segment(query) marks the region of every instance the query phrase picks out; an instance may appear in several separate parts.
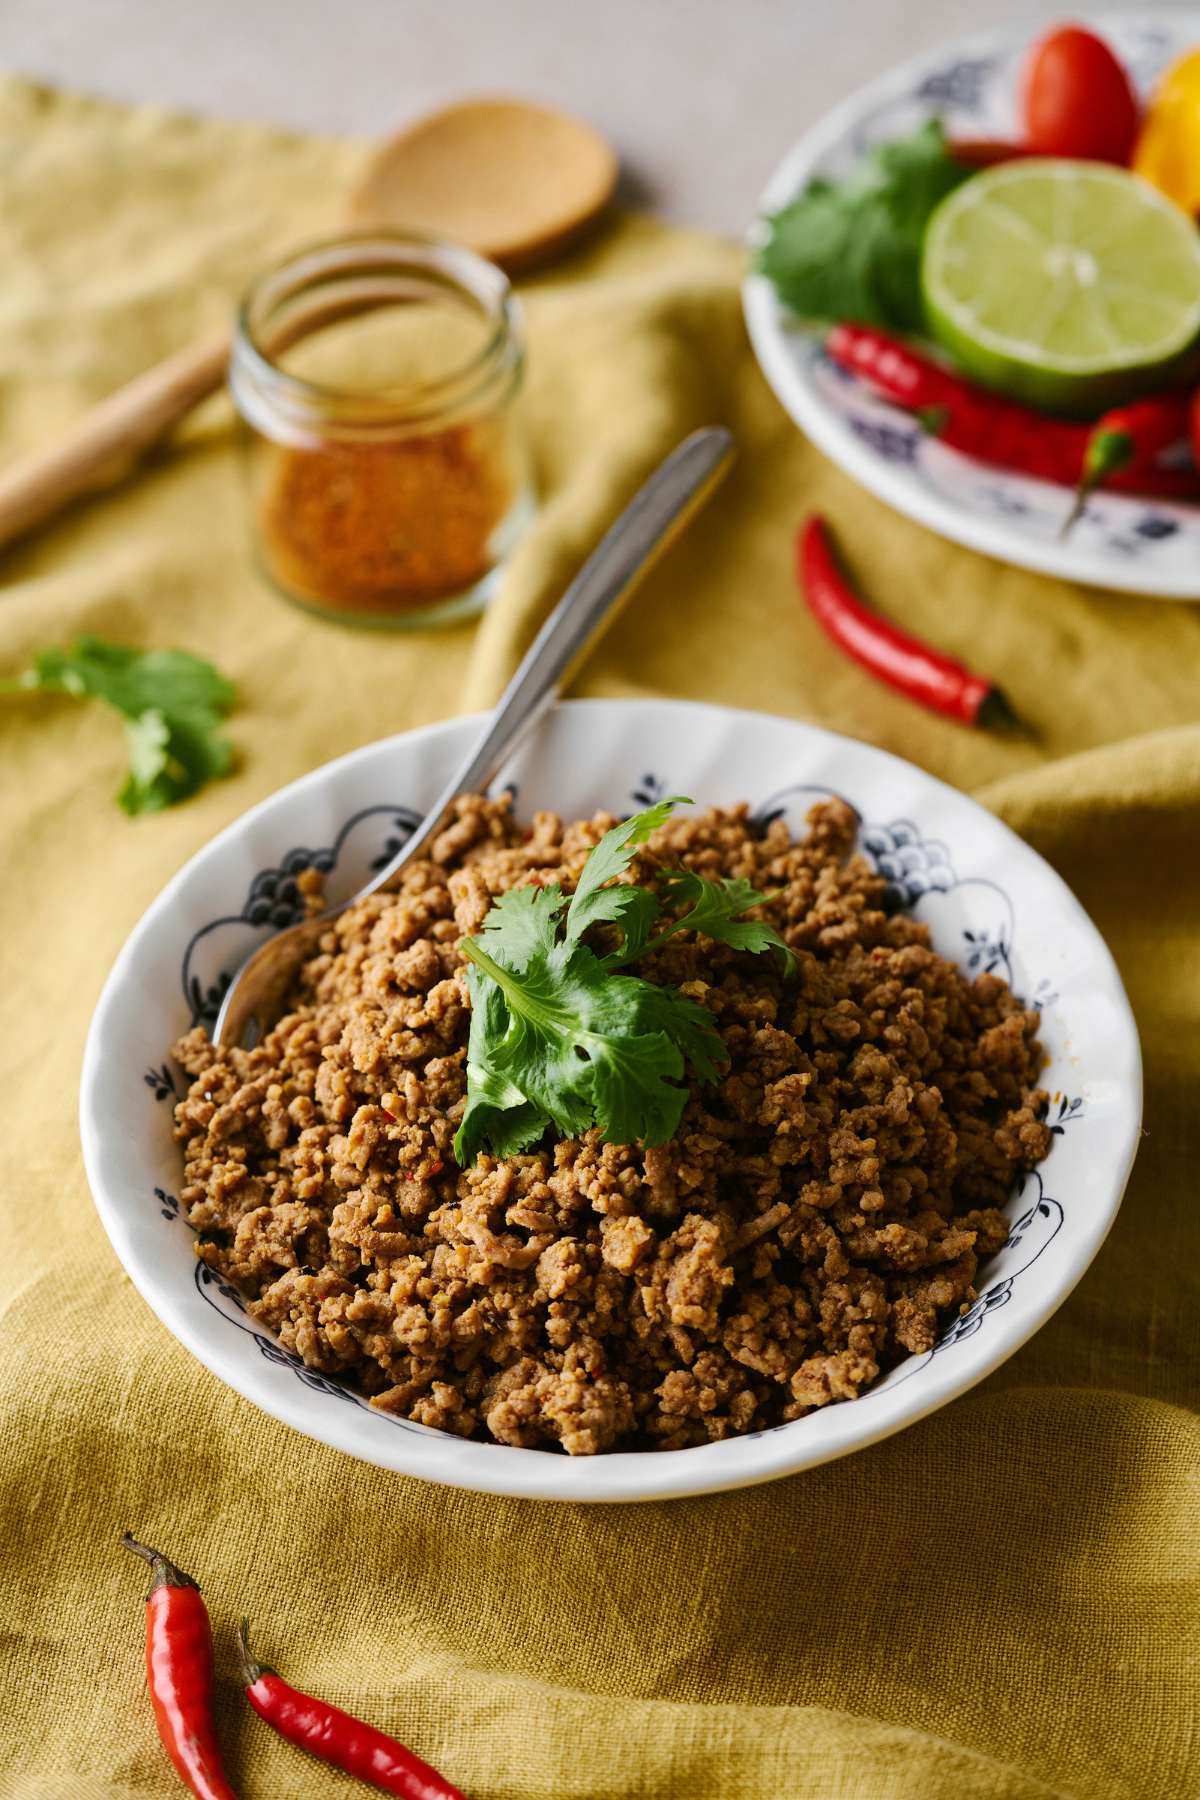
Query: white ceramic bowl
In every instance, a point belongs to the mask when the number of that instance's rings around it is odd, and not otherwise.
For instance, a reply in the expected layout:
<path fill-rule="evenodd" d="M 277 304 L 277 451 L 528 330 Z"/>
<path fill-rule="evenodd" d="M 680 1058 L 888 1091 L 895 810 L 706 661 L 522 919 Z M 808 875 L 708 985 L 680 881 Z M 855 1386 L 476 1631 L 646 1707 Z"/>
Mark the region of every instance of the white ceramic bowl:
<path fill-rule="evenodd" d="M 815 1465 L 885 1437 L 969 1389 L 1021 1346 L 1067 1296 L 1094 1257 L 1115 1216 L 1137 1144 L 1141 1105 L 1139 1041 L 1119 977 L 1100 935 L 1064 884 L 1031 849 L 975 803 L 899 759 L 816 728 L 763 715 L 671 701 L 582 701 L 559 706 L 502 777 L 516 786 L 519 807 L 583 816 L 600 807 L 631 812 L 667 792 L 688 792 L 700 803 L 750 802 L 759 814 L 783 813 L 797 833 L 813 800 L 832 791 L 853 803 L 862 818 L 861 843 L 916 915 L 930 924 L 937 947 L 973 972 L 996 969 L 1043 1012 L 1055 1146 L 1010 1203 L 1011 1241 L 981 1274 L 979 1299 L 931 1352 L 910 1358 L 864 1396 L 757 1435 L 671 1453 L 621 1453 L 585 1458 L 464 1441 L 376 1411 L 349 1390 L 301 1366 L 247 1316 L 237 1295 L 197 1261 L 175 1197 L 182 1170 L 169 1119 L 178 1077 L 165 1060 L 170 1043 L 197 1017 L 211 1018 L 228 974 L 265 933 L 294 916 L 294 872 L 313 861 L 327 870 L 330 896 L 347 895 L 396 844 L 452 771 L 477 723 L 463 719 L 387 739 L 321 767 L 251 810 L 192 859 L 157 898 L 129 938 L 105 986 L 89 1035 L 81 1084 L 85 1164 L 99 1211 L 119 1258 L 158 1317 L 210 1370 L 263 1410 L 317 1440 L 387 1469 L 473 1490 L 573 1501 L 627 1501 L 689 1495 L 753 1484 Z"/>
<path fill-rule="evenodd" d="M 872 394 L 865 384 L 837 369 L 822 351 L 821 336 L 792 318 L 764 277 L 751 274 L 744 286 L 744 303 L 750 338 L 766 377 L 789 414 L 823 452 L 877 497 L 946 537 L 1014 564 L 1082 583 L 1169 599 L 1200 599 L 1200 506 L 1105 493 L 1094 496 L 1065 543 L 1059 533 L 1071 499 L 1062 487 L 989 467 L 936 441 L 909 415 Z M 814 176 L 840 178 L 856 166 L 869 146 L 904 135 L 935 114 L 958 136 L 1011 138 L 1018 134 L 1017 97 L 1022 60 L 1039 28 L 1024 21 L 923 54 L 845 100 L 798 142 L 776 168 L 758 205 L 763 217 L 787 205 Z M 1119 52 L 1143 93 L 1198 36 L 1194 10 L 1113 14 L 1092 21 Z M 751 231 L 752 244 L 761 240 L 760 224 Z"/>

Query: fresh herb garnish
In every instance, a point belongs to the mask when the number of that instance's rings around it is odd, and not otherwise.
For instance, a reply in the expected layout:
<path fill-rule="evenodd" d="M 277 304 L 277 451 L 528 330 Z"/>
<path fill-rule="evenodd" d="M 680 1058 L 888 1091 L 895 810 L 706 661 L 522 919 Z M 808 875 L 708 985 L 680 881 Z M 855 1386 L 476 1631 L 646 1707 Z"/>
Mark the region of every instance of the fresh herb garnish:
<path fill-rule="evenodd" d="M 467 1069 L 468 1104 L 453 1145 L 457 1161 L 467 1167 L 483 1149 L 500 1158 L 530 1147 L 552 1126 L 568 1137 L 598 1126 L 607 1142 L 661 1144 L 674 1136 L 686 1099 L 685 1068 L 701 1081 L 714 1080 L 729 1057 L 708 1010 L 676 990 L 616 971 L 685 930 L 697 931 L 751 953 L 773 950 L 787 967 L 793 954 L 768 923 L 743 916 L 767 899 L 743 879 L 715 881 L 685 869 L 668 871 L 653 890 L 618 881 L 641 846 L 678 804 L 691 804 L 678 795 L 646 810 L 607 832 L 590 853 L 570 899 L 558 885 L 518 887 L 503 893 L 488 913 L 478 936 L 463 940 L 472 1010 Z M 596 925 L 620 935 L 618 945 L 605 953 L 582 942 L 583 934 Z"/>
<path fill-rule="evenodd" d="M 189 796 L 210 779 L 228 772 L 234 753 L 228 740 L 218 735 L 222 717 L 234 703 L 235 689 L 210 663 L 181 650 L 144 651 L 85 635 L 66 650 L 53 648 L 38 654 L 32 668 L 4 686 L 10 691 L 45 691 L 103 700 L 121 714 L 125 722 L 130 771 L 116 798 L 129 815 L 161 810 Z"/>
<path fill-rule="evenodd" d="M 922 240 L 928 220 L 938 203 L 973 172 L 949 153 L 940 123 L 930 119 L 908 137 L 875 147 L 860 167 L 844 181 L 814 180 L 795 201 L 768 219 L 770 237 L 757 256 L 756 267 L 771 280 L 785 305 L 803 318 L 824 321 L 848 321 L 917 331 L 924 325 L 919 276 Z"/>

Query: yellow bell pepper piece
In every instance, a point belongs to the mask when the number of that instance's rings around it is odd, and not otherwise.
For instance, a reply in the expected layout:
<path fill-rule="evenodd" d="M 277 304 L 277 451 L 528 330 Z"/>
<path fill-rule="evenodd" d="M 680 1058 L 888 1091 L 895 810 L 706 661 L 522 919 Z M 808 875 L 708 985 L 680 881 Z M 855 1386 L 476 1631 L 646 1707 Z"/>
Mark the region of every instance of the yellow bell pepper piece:
<path fill-rule="evenodd" d="M 1200 49 L 1186 53 L 1170 67 L 1160 81 L 1147 110 L 1132 158 L 1132 169 L 1191 214 L 1200 213 Z"/>

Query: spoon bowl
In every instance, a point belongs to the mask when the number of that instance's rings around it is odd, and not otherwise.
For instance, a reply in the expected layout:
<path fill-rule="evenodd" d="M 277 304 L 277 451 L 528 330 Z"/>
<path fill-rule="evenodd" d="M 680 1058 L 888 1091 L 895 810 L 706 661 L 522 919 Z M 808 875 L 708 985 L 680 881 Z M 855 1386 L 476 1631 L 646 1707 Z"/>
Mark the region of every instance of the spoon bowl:
<path fill-rule="evenodd" d="M 610 145 L 584 121 L 554 109 L 509 97 L 467 99 L 427 115 L 377 145 L 348 200 L 348 216 L 353 226 L 388 226 L 449 237 L 511 271 L 530 267 L 564 250 L 596 220 L 614 197 L 619 163 Z"/>

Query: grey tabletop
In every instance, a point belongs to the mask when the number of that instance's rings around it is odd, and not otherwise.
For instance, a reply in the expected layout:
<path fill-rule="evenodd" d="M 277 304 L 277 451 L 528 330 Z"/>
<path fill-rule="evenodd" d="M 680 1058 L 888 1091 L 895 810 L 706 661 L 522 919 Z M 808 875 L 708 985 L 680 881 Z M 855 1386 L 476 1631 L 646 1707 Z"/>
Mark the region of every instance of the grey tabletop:
<path fill-rule="evenodd" d="M 446 98 L 481 92 L 513 92 L 574 108 L 603 129 L 622 152 L 628 196 L 678 220 L 740 233 L 751 214 L 763 181 L 788 145 L 838 99 L 897 61 L 946 39 L 1000 23 L 1089 14 L 1095 8 L 1049 10 L 1044 0 L 600 0 L 226 0 L 186 6 L 182 0 L 1 0 L 0 67 L 101 94 L 316 129 L 378 134 Z"/>

